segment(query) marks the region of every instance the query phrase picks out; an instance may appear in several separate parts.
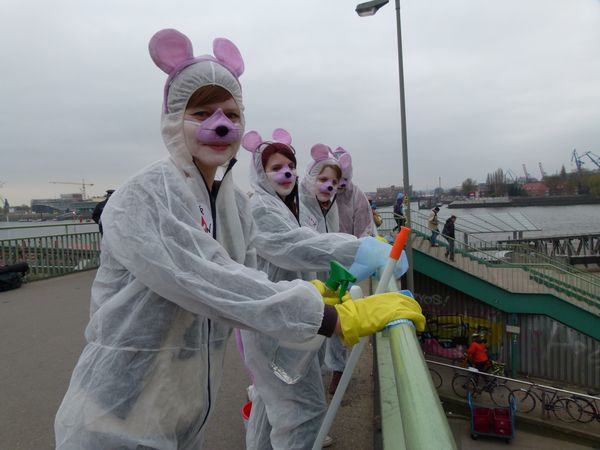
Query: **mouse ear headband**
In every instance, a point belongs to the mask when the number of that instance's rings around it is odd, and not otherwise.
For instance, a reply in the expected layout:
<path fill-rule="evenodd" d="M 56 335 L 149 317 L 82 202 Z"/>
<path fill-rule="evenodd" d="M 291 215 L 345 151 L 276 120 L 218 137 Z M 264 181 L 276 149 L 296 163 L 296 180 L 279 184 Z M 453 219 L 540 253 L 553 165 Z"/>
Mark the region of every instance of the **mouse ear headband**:
<path fill-rule="evenodd" d="M 242 146 L 247 150 L 253 154 L 255 154 L 263 144 L 267 145 L 275 142 L 284 144 L 290 147 L 293 152 L 294 150 L 291 146 L 292 139 L 290 134 L 286 130 L 281 128 L 278 128 L 273 131 L 272 136 L 272 141 L 264 141 L 258 132 L 253 130 L 245 134 L 242 140 Z"/>
<path fill-rule="evenodd" d="M 169 75 L 165 88 L 165 106 L 170 85 L 177 74 L 187 67 L 198 62 L 211 61 L 220 65 L 227 69 L 239 84 L 238 78 L 244 73 L 244 62 L 238 49 L 230 40 L 223 38 L 216 38 L 213 42 L 213 50 L 214 56 L 208 55 L 194 57 L 192 44 L 188 37 L 174 29 L 164 29 L 154 34 L 149 43 L 149 50 L 151 58 L 158 67 Z"/>
<path fill-rule="evenodd" d="M 345 149 L 341 147 L 337 147 L 332 153 L 337 160 L 343 172 L 346 173 L 352 166 L 352 159 L 350 153 L 345 150 Z"/>

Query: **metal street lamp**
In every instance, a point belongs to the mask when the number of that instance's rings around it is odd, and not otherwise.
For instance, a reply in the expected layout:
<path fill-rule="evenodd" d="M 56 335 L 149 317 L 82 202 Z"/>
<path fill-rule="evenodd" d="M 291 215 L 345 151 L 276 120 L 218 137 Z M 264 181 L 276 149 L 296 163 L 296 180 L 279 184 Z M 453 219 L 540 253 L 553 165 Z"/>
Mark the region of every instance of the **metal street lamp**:
<path fill-rule="evenodd" d="M 399 78 L 401 124 L 403 179 L 403 186 L 404 194 L 409 200 L 405 213 L 407 221 L 407 226 L 411 227 L 410 200 L 410 189 L 408 165 L 408 156 L 405 106 L 404 83 L 401 30 L 400 7 L 400 0 L 395 0 L 397 29 L 397 37 Z M 378 10 L 389 2 L 389 0 L 374 0 L 357 5 L 356 10 L 357 14 L 362 17 L 374 15 Z M 410 239 L 406 243 L 405 249 L 409 265 L 409 269 L 407 273 L 407 288 L 414 292 L 413 261 L 412 243 Z"/>

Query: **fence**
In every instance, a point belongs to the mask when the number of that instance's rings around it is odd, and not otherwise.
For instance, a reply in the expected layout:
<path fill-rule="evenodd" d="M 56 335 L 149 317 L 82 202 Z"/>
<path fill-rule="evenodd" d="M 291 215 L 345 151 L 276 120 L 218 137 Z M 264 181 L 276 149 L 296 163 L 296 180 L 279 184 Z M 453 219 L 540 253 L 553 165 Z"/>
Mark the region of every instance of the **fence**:
<path fill-rule="evenodd" d="M 97 268 L 99 264 L 100 254 L 100 235 L 98 231 L 88 232 L 8 239 L 0 239 L 0 265 L 9 265 L 24 262 L 28 263 L 30 271 L 27 275 L 27 280 L 37 280 Z"/>
<path fill-rule="evenodd" d="M 600 278 L 593 274 L 586 273 L 542 255 L 538 254 L 519 244 L 499 244 L 485 241 L 471 236 L 467 243 L 455 240 L 455 254 L 462 256 L 455 264 L 458 268 L 512 292 L 519 293 L 548 293 L 557 294 L 569 301 L 574 299 L 595 308 L 600 308 Z M 413 211 L 411 228 L 415 236 L 422 238 L 424 243 L 421 247 L 421 251 L 432 233 L 427 227 L 422 214 Z M 382 215 L 383 222 L 379 230 L 383 234 L 392 232 L 396 224 L 391 213 L 384 213 Z M 441 238 L 439 244 L 443 247 L 448 246 Z"/>

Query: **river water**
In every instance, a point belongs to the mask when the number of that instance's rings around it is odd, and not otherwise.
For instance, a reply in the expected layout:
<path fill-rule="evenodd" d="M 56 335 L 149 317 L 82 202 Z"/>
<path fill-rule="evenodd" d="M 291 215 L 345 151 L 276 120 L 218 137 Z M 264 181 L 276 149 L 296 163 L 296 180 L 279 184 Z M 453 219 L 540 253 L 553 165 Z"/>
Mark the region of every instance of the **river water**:
<path fill-rule="evenodd" d="M 460 230 L 460 221 L 461 217 L 507 213 L 523 215 L 541 231 L 524 232 L 524 237 L 576 234 L 600 233 L 600 205 L 543 206 L 491 208 L 449 209 L 444 205 L 440 208 L 439 216 L 441 225 L 451 215 L 457 216 L 456 228 Z M 97 231 L 97 226 L 94 222 L 64 221 L 45 221 L 43 222 L 0 222 L 0 240 L 49 235 L 55 235 Z M 494 239 L 505 239 L 509 237 L 506 233 L 501 235 L 494 233 Z M 393 207 L 381 207 L 381 211 L 391 211 Z M 417 203 L 411 204 L 412 210 L 418 210 Z M 429 210 L 420 210 L 420 214 L 428 214 Z"/>
<path fill-rule="evenodd" d="M 88 222 L 83 222 L 67 220 L 68 221 L 53 221 L 31 222 L 0 222 L 0 240 L 39 237 L 43 236 L 60 235 L 82 233 L 93 232 L 98 231 L 98 225 L 92 221 Z"/>
<path fill-rule="evenodd" d="M 600 205 L 541 206 L 492 208 L 486 208 L 450 209 L 443 205 L 438 214 L 442 225 L 451 214 L 457 217 L 456 226 L 459 230 L 461 217 L 484 216 L 509 213 L 524 216 L 541 231 L 523 232 L 524 237 L 579 234 L 600 233 Z M 505 239 L 509 237 L 507 233 L 501 235 L 494 233 L 493 237 L 497 239 Z M 416 211 L 418 208 L 416 203 L 411 203 L 411 209 Z M 380 211 L 392 211 L 392 207 L 383 207 Z M 429 215 L 429 210 L 418 210 L 422 214 Z M 481 239 L 486 237 L 482 234 Z"/>

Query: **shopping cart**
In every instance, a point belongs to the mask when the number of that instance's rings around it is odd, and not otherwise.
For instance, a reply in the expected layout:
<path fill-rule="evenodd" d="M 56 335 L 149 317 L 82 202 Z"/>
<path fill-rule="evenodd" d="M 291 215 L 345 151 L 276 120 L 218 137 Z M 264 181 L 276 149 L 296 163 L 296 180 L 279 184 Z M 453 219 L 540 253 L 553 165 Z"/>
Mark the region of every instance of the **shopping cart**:
<path fill-rule="evenodd" d="M 516 404 L 514 398 L 510 397 L 508 407 L 489 407 L 475 404 L 471 392 L 468 392 L 468 402 L 471 414 L 471 436 L 474 440 L 481 436 L 491 436 L 505 439 L 508 444 L 514 436 L 515 428 Z"/>

